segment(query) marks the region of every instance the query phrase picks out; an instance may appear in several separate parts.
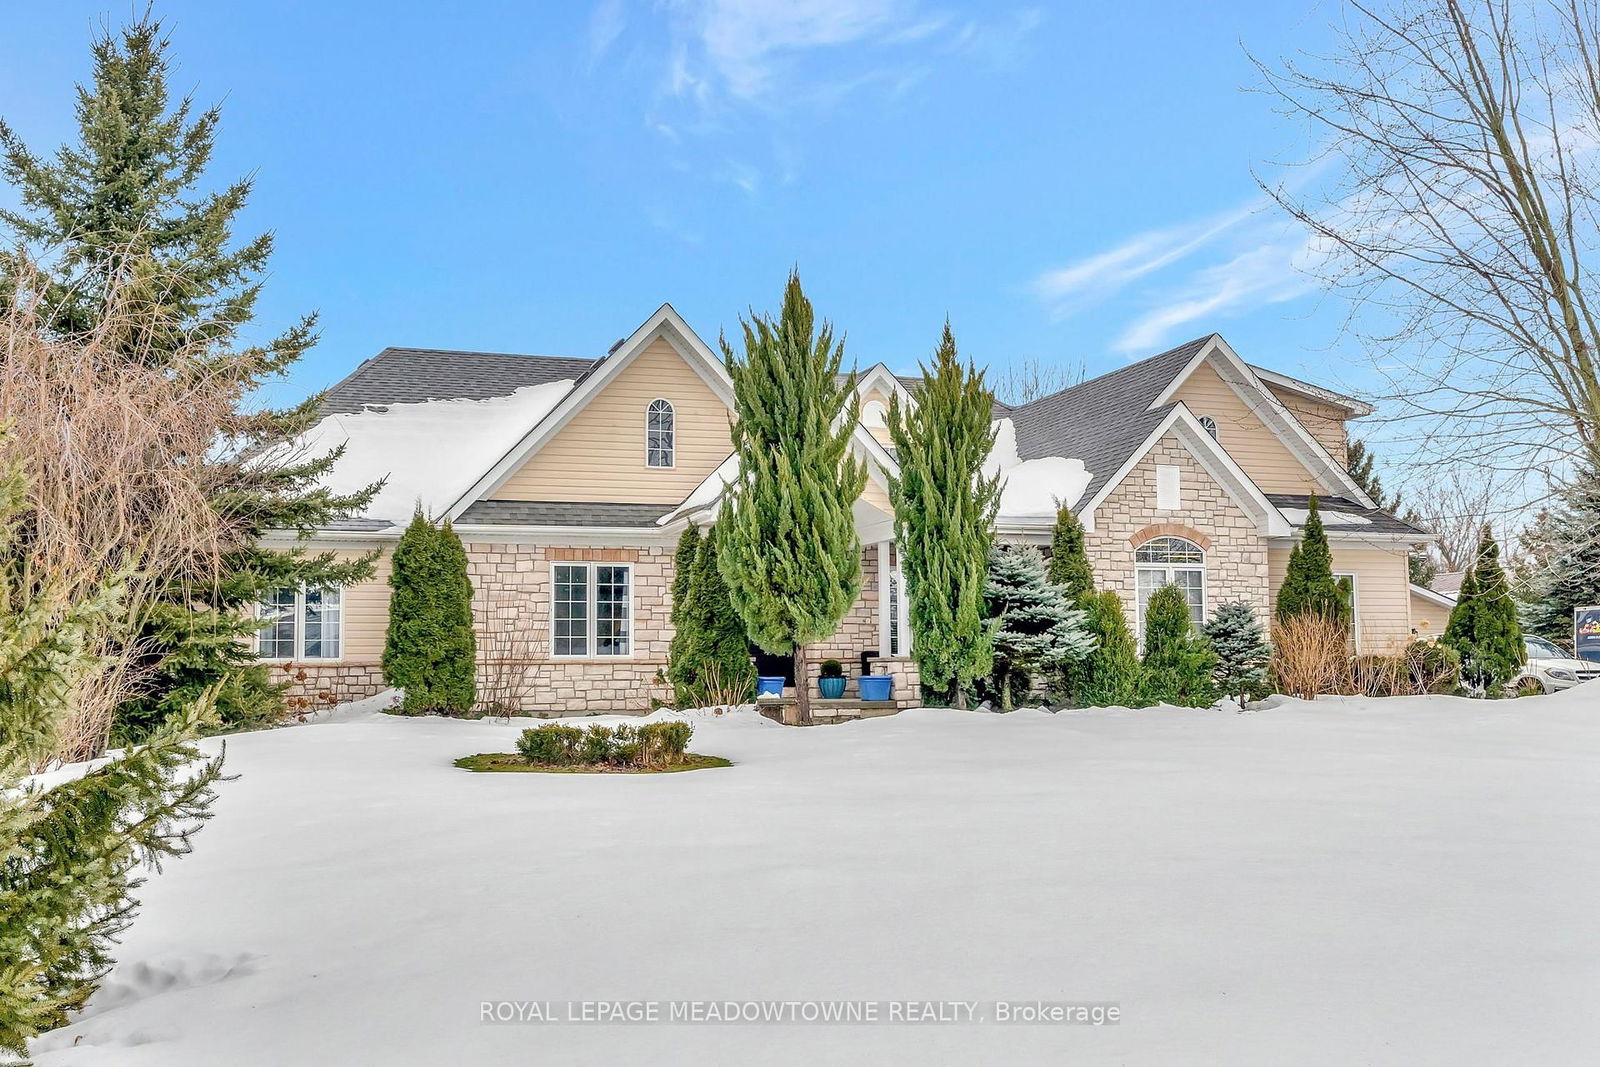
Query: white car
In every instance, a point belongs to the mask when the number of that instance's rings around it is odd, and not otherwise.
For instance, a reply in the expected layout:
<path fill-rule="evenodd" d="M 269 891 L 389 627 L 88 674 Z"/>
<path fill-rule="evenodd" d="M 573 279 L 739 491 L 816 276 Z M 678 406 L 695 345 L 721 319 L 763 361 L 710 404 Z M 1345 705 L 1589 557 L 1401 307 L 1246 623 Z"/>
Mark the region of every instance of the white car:
<path fill-rule="evenodd" d="M 1530 680 L 1537 681 L 1548 695 L 1600 677 L 1600 663 L 1575 659 L 1557 646 L 1542 638 L 1525 635 L 1524 640 L 1527 660 L 1513 686 L 1517 687 Z"/>

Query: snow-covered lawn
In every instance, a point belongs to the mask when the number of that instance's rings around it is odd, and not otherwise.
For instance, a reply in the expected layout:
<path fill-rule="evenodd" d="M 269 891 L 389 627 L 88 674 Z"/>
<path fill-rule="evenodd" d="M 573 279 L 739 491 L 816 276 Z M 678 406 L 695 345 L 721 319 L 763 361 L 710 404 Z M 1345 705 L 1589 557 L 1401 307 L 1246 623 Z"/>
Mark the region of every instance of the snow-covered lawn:
<path fill-rule="evenodd" d="M 153 878 L 116 970 L 79 1022 L 36 1043 L 42 1066 L 591 1063 L 1600 1063 L 1600 686 L 1556 696 L 1479 704 L 1444 698 L 1294 703 L 1248 715 L 1174 710 L 995 715 L 934 711 L 800 731 L 743 714 L 702 722 L 692 748 L 733 758 L 733 768 L 654 776 L 481 775 L 452 768 L 458 755 L 511 748 L 517 726 L 367 715 L 230 739 L 228 783 L 194 853 Z M 1124 1013 L 1119 1026 L 496 1025 L 479 1022 L 482 1001 L 811 999 L 1114 1000 Z"/>

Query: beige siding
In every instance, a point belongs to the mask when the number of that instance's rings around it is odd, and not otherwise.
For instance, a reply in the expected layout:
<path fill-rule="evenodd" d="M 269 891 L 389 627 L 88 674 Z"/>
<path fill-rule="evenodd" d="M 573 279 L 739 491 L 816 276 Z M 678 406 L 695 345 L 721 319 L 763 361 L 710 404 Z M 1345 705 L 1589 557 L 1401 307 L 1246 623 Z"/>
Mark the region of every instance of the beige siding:
<path fill-rule="evenodd" d="M 387 633 L 390 590 L 388 580 L 391 568 L 390 553 L 386 549 L 375 565 L 375 574 L 371 580 L 347 588 L 343 591 L 344 629 L 344 660 L 348 662 L 377 662 L 381 657 Z M 338 553 L 342 557 L 356 554 Z"/>
<path fill-rule="evenodd" d="M 1333 569 L 1336 573 L 1352 573 L 1356 576 L 1358 650 L 1365 652 L 1379 652 L 1393 649 L 1411 640 L 1411 600 L 1406 549 L 1342 547 L 1335 542 L 1332 547 Z M 1275 599 L 1286 572 L 1290 548 L 1273 546 L 1269 554 L 1271 596 Z"/>
<path fill-rule="evenodd" d="M 732 453 L 728 408 L 665 339 L 654 341 L 491 496 L 500 500 L 604 501 L 677 504 Z M 645 463 L 645 412 L 655 398 L 665 398 L 674 404 L 676 431 L 675 467 L 668 469 L 648 468 Z"/>
<path fill-rule="evenodd" d="M 864 415 L 867 405 L 872 402 L 882 403 L 886 413 L 891 399 L 880 390 L 874 388 L 865 393 L 861 399 L 860 409 Z M 879 442 L 887 445 L 891 443 L 891 436 L 887 425 L 874 425 L 862 419 L 869 431 Z"/>
<path fill-rule="evenodd" d="M 1218 442 L 1262 490 L 1271 493 L 1306 493 L 1318 490 L 1314 479 L 1282 441 L 1209 364 L 1201 364 L 1182 385 L 1175 398 L 1185 403 L 1196 417 L 1211 416 L 1218 423 Z"/>
<path fill-rule="evenodd" d="M 860 498 L 886 514 L 892 516 L 894 511 L 891 500 L 886 490 L 876 482 L 873 478 L 869 477 Z"/>
<path fill-rule="evenodd" d="M 1343 409 L 1293 392 L 1269 385 L 1269 390 L 1302 424 L 1313 437 L 1342 465 L 1348 464 L 1347 412 Z"/>
<path fill-rule="evenodd" d="M 1430 599 L 1410 593 L 1411 626 L 1416 629 L 1418 637 L 1427 638 L 1434 638 L 1442 635 L 1448 622 L 1451 608 L 1434 602 Z"/>

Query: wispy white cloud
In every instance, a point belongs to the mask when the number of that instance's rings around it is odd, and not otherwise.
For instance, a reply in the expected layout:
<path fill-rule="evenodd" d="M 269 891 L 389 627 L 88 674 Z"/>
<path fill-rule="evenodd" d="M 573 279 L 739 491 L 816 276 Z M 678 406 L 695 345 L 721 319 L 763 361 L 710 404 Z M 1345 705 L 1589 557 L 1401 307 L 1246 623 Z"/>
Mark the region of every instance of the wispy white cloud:
<path fill-rule="evenodd" d="M 1264 196 L 1207 217 L 1137 234 L 1101 251 L 1040 273 L 1031 282 L 1032 293 L 1054 317 L 1063 318 L 1118 298 L 1134 306 L 1132 318 L 1111 343 L 1114 351 L 1141 356 L 1173 340 L 1178 331 L 1302 296 L 1317 287 L 1308 270 L 1317 254 L 1314 240 L 1296 224 L 1276 212 Z"/>
<path fill-rule="evenodd" d="M 1204 219 L 1137 234 L 1112 247 L 1039 274 L 1032 283 L 1032 292 L 1060 318 L 1073 313 L 1096 299 L 1112 295 L 1135 281 L 1181 260 L 1209 245 L 1250 218 L 1261 206 L 1258 200 Z"/>
<path fill-rule="evenodd" d="M 622 0 L 600 0 L 591 13 L 588 31 L 589 59 L 591 63 L 604 56 L 626 27 L 626 17 Z"/>
<path fill-rule="evenodd" d="M 1155 304 L 1135 318 L 1112 343 L 1114 349 L 1125 354 L 1142 355 L 1167 343 L 1179 329 L 1213 318 L 1229 316 L 1293 299 L 1316 289 L 1316 283 L 1304 270 L 1311 252 L 1307 242 L 1289 233 L 1280 239 L 1269 239 L 1230 258 L 1196 270 L 1161 295 Z"/>

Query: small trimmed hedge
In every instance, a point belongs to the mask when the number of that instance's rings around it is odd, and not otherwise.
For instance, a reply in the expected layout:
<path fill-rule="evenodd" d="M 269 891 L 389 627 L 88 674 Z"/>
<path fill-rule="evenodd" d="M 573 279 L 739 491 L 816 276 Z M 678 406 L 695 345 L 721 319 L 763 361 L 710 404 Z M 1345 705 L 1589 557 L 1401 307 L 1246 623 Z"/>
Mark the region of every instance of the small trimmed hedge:
<path fill-rule="evenodd" d="M 624 724 L 613 727 L 594 725 L 584 728 L 554 723 L 524 730 L 517 741 L 518 753 L 527 764 L 554 767 L 585 766 L 609 766 L 623 768 L 660 768 L 684 763 L 694 727 L 686 721 L 651 723 L 639 726 Z"/>

